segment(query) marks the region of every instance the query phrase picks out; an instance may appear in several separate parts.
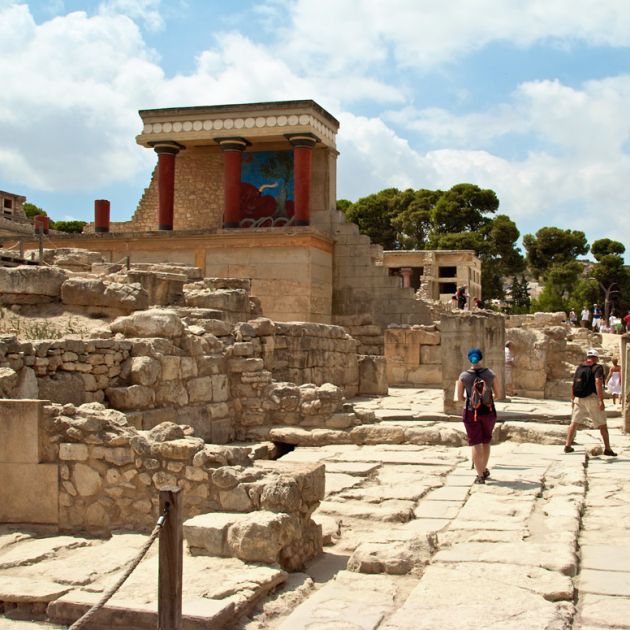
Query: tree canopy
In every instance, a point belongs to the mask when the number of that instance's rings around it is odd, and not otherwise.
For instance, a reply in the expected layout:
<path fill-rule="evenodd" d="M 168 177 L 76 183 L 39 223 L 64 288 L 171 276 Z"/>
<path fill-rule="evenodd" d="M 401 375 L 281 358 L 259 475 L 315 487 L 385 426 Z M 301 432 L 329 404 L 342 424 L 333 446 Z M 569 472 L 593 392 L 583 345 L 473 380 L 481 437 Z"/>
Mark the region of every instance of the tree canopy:
<path fill-rule="evenodd" d="M 422 189 L 401 191 L 393 187 L 359 200 L 354 204 L 337 204 L 349 220 L 357 224 L 361 232 L 386 249 L 473 249 L 482 261 L 483 287 L 483 299 L 503 297 L 502 277 L 524 271 L 524 259 L 515 243 L 520 235 L 515 223 L 506 215 L 495 215 L 499 206 L 499 201 L 494 191 L 466 183 L 460 183 L 446 191 Z"/>

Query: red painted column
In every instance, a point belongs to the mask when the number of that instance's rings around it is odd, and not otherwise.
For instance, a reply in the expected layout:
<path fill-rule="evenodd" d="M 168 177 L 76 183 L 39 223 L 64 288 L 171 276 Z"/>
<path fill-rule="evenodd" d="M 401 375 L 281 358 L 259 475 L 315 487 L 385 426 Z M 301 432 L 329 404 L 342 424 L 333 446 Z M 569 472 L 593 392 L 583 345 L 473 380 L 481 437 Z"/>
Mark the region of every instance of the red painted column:
<path fill-rule="evenodd" d="M 102 200 L 95 200 L 94 204 L 95 220 L 95 233 L 105 233 L 109 232 L 110 222 L 110 204 L 109 200 L 100 199 Z"/>
<path fill-rule="evenodd" d="M 49 217 L 44 215 L 35 215 L 33 218 L 33 222 L 35 233 L 39 234 L 40 232 L 44 234 L 49 234 Z"/>
<path fill-rule="evenodd" d="M 411 288 L 411 284 L 412 268 L 408 267 L 405 267 L 400 269 L 403 280 L 403 288 Z"/>
<path fill-rule="evenodd" d="M 316 143 L 319 139 L 312 134 L 308 133 L 302 134 L 286 134 L 285 136 L 294 148 L 294 205 L 295 209 L 294 218 L 295 225 L 310 225 L 310 202 L 312 159 L 312 150 Z"/>
<path fill-rule="evenodd" d="M 154 149 L 158 156 L 158 230 L 173 230 L 174 208 L 175 164 L 175 158 L 182 146 L 176 142 L 167 141 L 154 144 Z"/>
<path fill-rule="evenodd" d="M 215 141 L 219 143 L 224 153 L 224 201 L 223 228 L 238 228 L 241 220 L 241 210 L 240 205 L 242 153 L 250 143 L 246 139 L 238 137 L 232 137 L 228 138 L 216 138 Z"/>

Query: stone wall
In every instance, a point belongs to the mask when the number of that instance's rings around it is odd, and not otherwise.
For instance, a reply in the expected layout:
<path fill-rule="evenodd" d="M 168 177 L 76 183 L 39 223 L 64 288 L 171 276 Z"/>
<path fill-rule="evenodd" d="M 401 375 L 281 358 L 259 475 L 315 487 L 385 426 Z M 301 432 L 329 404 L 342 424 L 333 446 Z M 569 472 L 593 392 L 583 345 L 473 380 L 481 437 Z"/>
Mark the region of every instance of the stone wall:
<path fill-rule="evenodd" d="M 186 518 L 209 512 L 249 513 L 277 513 L 286 515 L 271 527 L 282 526 L 283 532 L 271 554 L 262 540 L 257 543 L 268 551 L 260 561 L 277 562 L 287 569 L 295 570 L 322 551 L 321 528 L 312 521 L 311 515 L 324 497 L 324 467 L 318 463 L 293 465 L 277 462 L 255 462 L 256 457 L 269 457 L 273 450 L 272 444 L 249 447 L 205 445 L 203 440 L 192 435 L 192 428 L 164 422 L 148 432 L 141 432 L 128 425 L 125 415 L 96 403 L 81 405 L 45 405 L 38 401 L 0 401 L 0 435 L 12 447 L 21 434 L 20 456 L 36 460 L 27 464 L 16 461 L 16 454 L 0 447 L 0 468 L 4 481 L 0 496 L 6 502 L 0 509 L 0 520 L 55 524 L 63 531 L 109 534 L 114 529 L 149 530 L 158 516 L 159 491 L 174 486 L 182 488 L 182 515 Z M 264 525 L 249 530 L 243 525 L 236 528 L 228 552 L 237 557 L 252 557 L 241 545 L 252 544 L 251 536 L 265 537 Z"/>
<path fill-rule="evenodd" d="M 475 313 L 463 312 L 455 312 L 443 315 L 440 322 L 443 388 L 444 392 L 444 411 L 448 413 L 457 413 L 461 411 L 461 405 L 455 400 L 456 384 L 461 372 L 469 367 L 470 363 L 467 358 L 467 352 L 472 347 L 480 347 L 484 353 L 483 365 L 490 368 L 496 373 L 499 380 L 501 396 L 503 396 L 503 391 L 505 358 L 504 354 L 505 334 L 504 316 L 488 311 Z"/>
<path fill-rule="evenodd" d="M 385 354 L 387 369 L 387 381 L 391 385 L 441 386 L 443 381 L 442 372 L 442 357 L 441 336 L 438 326 L 402 325 L 404 326 L 389 326 L 385 332 Z"/>
<path fill-rule="evenodd" d="M 319 324 L 276 323 L 272 374 L 275 381 L 289 381 L 299 384 L 312 383 L 318 385 L 333 383 L 343 389 L 345 395 L 350 398 L 358 394 L 359 386 L 358 357 L 357 353 L 358 345 L 357 341 L 348 335 L 342 327 Z"/>
<path fill-rule="evenodd" d="M 223 156 L 218 146 L 198 146 L 181 151 L 175 158 L 175 185 L 173 226 L 176 230 L 199 229 L 217 229 L 223 226 Z M 154 168 L 148 188 L 145 191 L 130 222 L 121 224 L 111 223 L 111 230 L 149 231 L 158 229 L 157 168 Z"/>
<path fill-rule="evenodd" d="M 390 276 L 386 267 L 376 265 L 374 261 L 382 256 L 382 248 L 372 244 L 367 236 L 360 234 L 356 224 L 346 223 L 341 211 L 333 213 L 335 247 L 334 252 L 332 322 L 337 323 L 350 316 L 369 314 L 373 322 L 383 328 L 391 324 L 431 324 L 435 318 L 431 306 L 426 302 L 417 298 L 413 289 L 403 289 L 401 277 Z"/>

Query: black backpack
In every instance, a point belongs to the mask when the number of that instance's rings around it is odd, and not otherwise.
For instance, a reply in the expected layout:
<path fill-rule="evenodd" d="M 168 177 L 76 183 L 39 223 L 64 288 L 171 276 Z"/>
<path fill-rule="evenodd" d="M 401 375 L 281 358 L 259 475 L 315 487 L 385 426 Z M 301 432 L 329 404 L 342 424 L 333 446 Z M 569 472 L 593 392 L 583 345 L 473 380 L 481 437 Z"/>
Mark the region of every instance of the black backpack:
<path fill-rule="evenodd" d="M 492 390 L 480 375 L 487 370 L 487 368 L 477 369 L 472 368 L 467 371 L 476 376 L 471 386 L 470 398 L 466 401 L 474 411 L 474 421 L 477 421 L 477 415 L 489 415 L 494 409 Z"/>
<path fill-rule="evenodd" d="M 580 398 L 584 398 L 592 394 L 596 393 L 596 389 L 594 371 L 592 365 L 584 365 L 584 364 L 577 367 L 574 377 L 573 386 L 573 396 Z"/>

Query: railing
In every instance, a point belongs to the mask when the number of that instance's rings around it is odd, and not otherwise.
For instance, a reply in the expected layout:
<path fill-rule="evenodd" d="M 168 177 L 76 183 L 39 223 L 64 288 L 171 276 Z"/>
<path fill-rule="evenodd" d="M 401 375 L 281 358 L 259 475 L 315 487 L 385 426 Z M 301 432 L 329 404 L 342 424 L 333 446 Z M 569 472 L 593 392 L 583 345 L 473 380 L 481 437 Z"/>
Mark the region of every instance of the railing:
<path fill-rule="evenodd" d="M 161 490 L 159 496 L 159 507 L 160 515 L 151 534 L 139 552 L 128 565 L 123 574 L 115 584 L 103 594 L 100 600 L 81 617 L 70 626 L 70 630 L 78 630 L 87 626 L 111 598 L 116 593 L 142 560 L 159 535 L 158 603 L 158 630 L 177 630 L 181 629 L 182 611 L 183 536 L 182 525 L 182 496 L 180 487 L 169 487 Z"/>

